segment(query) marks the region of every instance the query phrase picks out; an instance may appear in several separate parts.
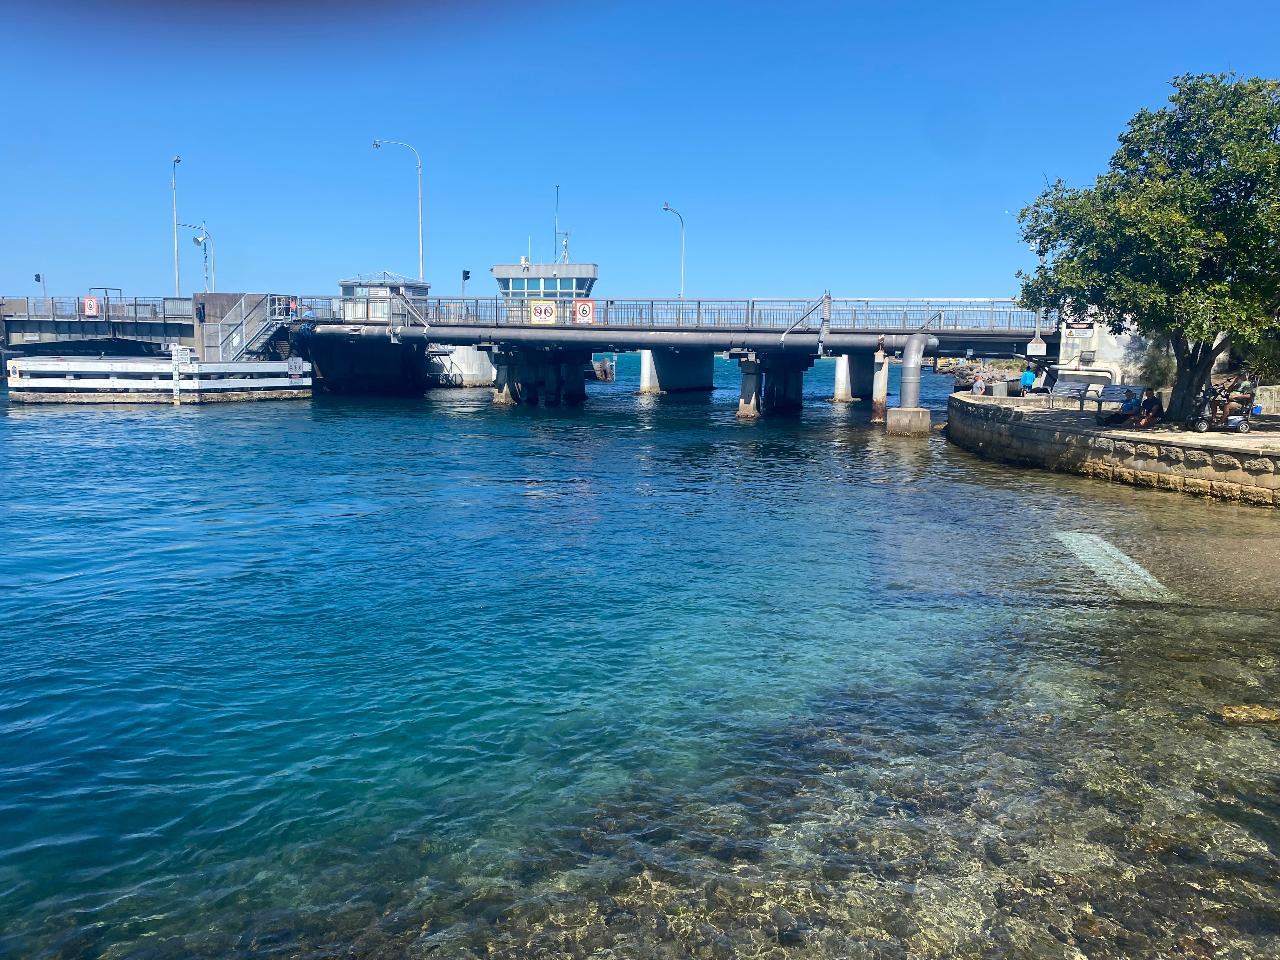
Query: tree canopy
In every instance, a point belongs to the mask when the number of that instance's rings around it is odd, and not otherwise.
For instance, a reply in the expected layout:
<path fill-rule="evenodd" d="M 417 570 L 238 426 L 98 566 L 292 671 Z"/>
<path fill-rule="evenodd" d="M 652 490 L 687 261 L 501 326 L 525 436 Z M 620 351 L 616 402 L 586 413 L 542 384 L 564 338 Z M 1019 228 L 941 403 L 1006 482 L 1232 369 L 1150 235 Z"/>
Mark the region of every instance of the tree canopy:
<path fill-rule="evenodd" d="M 1129 330 L 1169 340 L 1178 365 L 1171 411 L 1178 415 L 1206 379 L 1216 357 L 1232 343 L 1257 343 L 1266 331 L 1280 326 L 1280 81 L 1222 75 L 1184 75 L 1171 81 L 1174 91 L 1166 108 L 1141 111 L 1132 118 L 1107 169 L 1090 188 L 1075 189 L 1058 180 L 1020 213 L 1023 237 L 1047 256 L 1047 265 L 1032 275 L 1020 274 L 1024 304 L 1099 318 L 1115 332 Z"/>

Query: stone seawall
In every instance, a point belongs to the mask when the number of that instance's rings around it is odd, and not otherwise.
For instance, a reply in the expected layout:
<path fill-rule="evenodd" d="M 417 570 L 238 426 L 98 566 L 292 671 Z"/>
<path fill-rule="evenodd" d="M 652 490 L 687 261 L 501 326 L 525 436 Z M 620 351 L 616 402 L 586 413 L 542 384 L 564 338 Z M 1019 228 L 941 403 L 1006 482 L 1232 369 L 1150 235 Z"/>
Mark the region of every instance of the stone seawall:
<path fill-rule="evenodd" d="M 1140 431 L 1110 430 L 1094 427 L 1092 414 L 1048 409 L 1040 396 L 1021 400 L 971 397 L 957 394 L 950 399 L 947 440 L 986 458 L 1152 488 L 1271 507 L 1280 506 L 1280 439 L 1215 434 L 1206 436 L 1166 430 Z"/>

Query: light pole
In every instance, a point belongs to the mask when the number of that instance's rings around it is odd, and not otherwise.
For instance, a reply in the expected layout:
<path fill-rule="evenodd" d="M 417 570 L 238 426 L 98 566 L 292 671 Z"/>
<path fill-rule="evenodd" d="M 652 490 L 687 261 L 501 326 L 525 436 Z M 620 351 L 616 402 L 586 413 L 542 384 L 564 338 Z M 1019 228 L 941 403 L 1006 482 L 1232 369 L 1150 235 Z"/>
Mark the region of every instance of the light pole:
<path fill-rule="evenodd" d="M 418 201 L 418 229 L 419 251 L 419 268 L 418 277 L 419 281 L 424 281 L 423 209 L 422 162 L 418 150 L 411 145 L 400 141 L 392 140 L 374 139 L 373 148 L 378 149 L 384 144 L 398 145 L 407 148 L 413 152 L 417 161 Z"/>
<path fill-rule="evenodd" d="M 664 202 L 663 210 L 675 214 L 679 220 L 680 224 L 680 235 L 681 239 L 680 258 L 680 290 L 679 299 L 684 300 L 685 270 L 685 224 L 682 215 L 668 203 Z"/>
<path fill-rule="evenodd" d="M 181 298 L 178 234 L 177 194 L 176 187 L 176 169 L 181 160 L 180 155 L 174 155 L 172 162 L 172 170 L 171 183 L 173 206 L 173 251 L 174 265 L 175 297 Z"/>
<path fill-rule="evenodd" d="M 198 231 L 198 235 L 192 238 L 194 243 L 202 248 L 204 260 L 204 280 L 205 292 L 216 292 L 216 249 L 211 235 L 204 221 L 200 225 L 181 223 L 180 226 Z M 212 259 L 212 282 L 210 278 L 210 263 Z"/>

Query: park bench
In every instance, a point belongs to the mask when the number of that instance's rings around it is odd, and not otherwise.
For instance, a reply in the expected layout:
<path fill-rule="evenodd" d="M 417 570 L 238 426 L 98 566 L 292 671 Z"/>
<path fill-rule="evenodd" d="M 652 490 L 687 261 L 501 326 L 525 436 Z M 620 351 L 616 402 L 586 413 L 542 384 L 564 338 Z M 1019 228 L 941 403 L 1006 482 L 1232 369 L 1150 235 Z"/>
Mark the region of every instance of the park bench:
<path fill-rule="evenodd" d="M 1085 381 L 1059 378 L 1054 384 L 1049 392 L 1049 407 L 1053 408 L 1056 400 L 1064 399 L 1077 402 L 1079 410 L 1083 411 L 1083 406 L 1092 383 Z"/>
<path fill-rule="evenodd" d="M 1145 389 L 1142 385 L 1122 384 L 1106 384 L 1096 396 L 1087 398 L 1096 403 L 1098 417 L 1102 414 L 1103 403 L 1121 404 L 1125 399 L 1124 395 L 1126 391 L 1132 391 L 1136 399 L 1141 401 Z"/>

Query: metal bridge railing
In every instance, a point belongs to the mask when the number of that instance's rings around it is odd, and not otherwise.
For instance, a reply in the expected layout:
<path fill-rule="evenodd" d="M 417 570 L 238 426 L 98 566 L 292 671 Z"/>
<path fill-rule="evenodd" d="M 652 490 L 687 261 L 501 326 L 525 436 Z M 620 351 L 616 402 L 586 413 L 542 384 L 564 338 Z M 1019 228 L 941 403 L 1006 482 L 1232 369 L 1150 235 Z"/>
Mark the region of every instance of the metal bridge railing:
<path fill-rule="evenodd" d="M 732 299 L 621 298 L 593 299 L 593 325 L 636 328 L 710 330 L 720 329 L 816 331 L 822 326 L 822 311 L 814 309 L 821 297 L 808 298 Z M 437 325 L 540 326 L 530 312 L 531 299 L 494 297 L 354 298 L 275 295 L 290 303 L 290 319 L 320 323 L 383 324 L 390 326 Z M 832 298 L 828 328 L 834 331 L 913 331 L 921 329 L 1028 333 L 1035 328 L 1035 312 L 1021 308 L 1013 298 L 959 299 L 951 298 L 921 299 Z M 189 322 L 193 312 L 191 298 L 132 298 L 99 302 L 99 316 L 85 316 L 83 298 L 12 298 L 4 301 L 6 315 L 16 319 L 90 321 Z M 237 326 L 243 342 L 258 331 L 244 329 L 244 316 L 233 311 L 221 321 L 218 339 Z M 572 299 L 555 300 L 555 325 L 576 326 Z M 1052 331 L 1057 318 L 1049 317 L 1043 326 Z M 240 347 L 219 343 L 215 347 Z"/>
<path fill-rule="evenodd" d="M 818 331 L 822 324 L 821 299 L 648 299 L 613 298 L 593 300 L 593 325 L 659 329 L 726 329 Z M 1013 299 L 958 300 L 831 299 L 829 329 L 851 331 L 914 331 L 923 329 L 1028 332 L 1035 328 L 1035 312 L 1019 307 Z M 341 301 L 343 323 L 411 325 L 415 319 L 434 325 L 519 326 L 576 326 L 572 300 L 555 300 L 555 320 L 535 319 L 530 308 L 532 300 L 512 298 L 465 298 L 433 297 L 412 299 L 413 316 L 393 298 L 348 298 Z"/>

